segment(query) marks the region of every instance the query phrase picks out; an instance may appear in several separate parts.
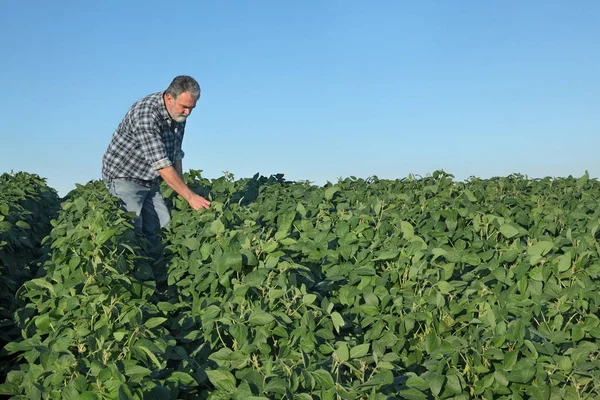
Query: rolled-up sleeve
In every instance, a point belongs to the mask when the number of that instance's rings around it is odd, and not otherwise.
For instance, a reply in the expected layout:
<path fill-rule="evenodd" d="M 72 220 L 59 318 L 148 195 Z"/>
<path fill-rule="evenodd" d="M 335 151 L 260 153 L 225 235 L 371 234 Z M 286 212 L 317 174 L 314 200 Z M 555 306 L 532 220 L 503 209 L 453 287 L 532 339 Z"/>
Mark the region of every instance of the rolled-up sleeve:
<path fill-rule="evenodd" d="M 159 170 L 173 165 L 172 164 L 171 162 L 168 158 L 164 158 L 160 160 L 152 164 L 151 163 L 151 168 L 155 170 Z"/>
<path fill-rule="evenodd" d="M 158 114 L 147 113 L 140 113 L 135 131 L 135 135 L 143 155 L 150 166 L 154 170 L 159 170 L 171 166 L 172 164 L 171 160 L 168 158 L 165 145 L 162 140 L 161 135 L 161 125 Z"/>

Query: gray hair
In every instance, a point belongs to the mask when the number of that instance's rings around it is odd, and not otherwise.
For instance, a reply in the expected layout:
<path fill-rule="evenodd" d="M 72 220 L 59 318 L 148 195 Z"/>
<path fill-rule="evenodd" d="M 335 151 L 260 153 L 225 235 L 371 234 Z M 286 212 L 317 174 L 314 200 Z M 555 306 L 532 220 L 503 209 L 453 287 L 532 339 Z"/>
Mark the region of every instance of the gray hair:
<path fill-rule="evenodd" d="M 180 94 L 186 92 L 190 92 L 191 96 L 196 100 L 200 97 L 200 87 L 198 83 L 195 79 L 190 76 L 185 75 L 181 75 L 174 78 L 173 80 L 165 92 L 165 94 L 170 94 L 176 99 Z"/>

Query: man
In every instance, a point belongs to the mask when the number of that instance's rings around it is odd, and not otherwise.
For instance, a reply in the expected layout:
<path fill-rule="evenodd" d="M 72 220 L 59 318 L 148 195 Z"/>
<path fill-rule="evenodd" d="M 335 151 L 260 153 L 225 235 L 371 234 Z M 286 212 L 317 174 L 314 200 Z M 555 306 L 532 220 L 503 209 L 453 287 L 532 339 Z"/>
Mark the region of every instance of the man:
<path fill-rule="evenodd" d="M 163 180 L 189 203 L 194 210 L 209 207 L 210 202 L 190 190 L 183 180 L 182 160 L 184 156 L 182 144 L 186 120 L 194 108 L 200 96 L 200 86 L 191 76 L 177 76 L 165 91 L 151 94 L 137 101 L 129 110 L 114 133 L 107 150 L 103 157 L 102 177 L 111 194 L 119 198 L 127 210 L 136 213 L 137 217 L 134 221 L 135 228 L 156 244 L 156 231 L 167 226 L 170 221 L 170 214 L 160 191 L 160 184 Z"/>

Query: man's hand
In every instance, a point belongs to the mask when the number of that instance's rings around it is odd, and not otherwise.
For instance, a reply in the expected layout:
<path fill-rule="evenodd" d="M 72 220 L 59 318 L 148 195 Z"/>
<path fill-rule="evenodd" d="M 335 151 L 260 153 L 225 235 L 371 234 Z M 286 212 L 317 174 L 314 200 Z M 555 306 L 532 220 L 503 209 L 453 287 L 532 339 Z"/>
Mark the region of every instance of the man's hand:
<path fill-rule="evenodd" d="M 191 191 L 188 186 L 184 183 L 177 171 L 173 166 L 172 166 L 157 170 L 161 176 L 168 185 L 186 200 L 194 210 L 198 210 L 201 208 L 207 208 L 210 206 L 210 202 L 201 196 L 198 195 Z"/>
<path fill-rule="evenodd" d="M 188 202 L 190 205 L 194 210 L 198 210 L 202 208 L 208 209 L 211 203 L 203 197 L 195 194 L 193 194 L 193 195 L 189 200 L 188 198 Z"/>

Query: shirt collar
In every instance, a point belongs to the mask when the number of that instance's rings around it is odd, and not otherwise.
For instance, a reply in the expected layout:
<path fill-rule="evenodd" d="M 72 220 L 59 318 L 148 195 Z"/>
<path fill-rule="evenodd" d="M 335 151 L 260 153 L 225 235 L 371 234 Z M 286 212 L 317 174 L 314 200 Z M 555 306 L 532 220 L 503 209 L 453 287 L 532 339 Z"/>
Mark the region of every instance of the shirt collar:
<path fill-rule="evenodd" d="M 159 92 L 159 105 L 158 107 L 160 115 L 164 120 L 168 120 L 171 122 L 173 121 L 170 116 L 166 108 L 166 105 L 164 100 L 164 96 L 165 92 L 161 92 L 160 94 Z"/>

